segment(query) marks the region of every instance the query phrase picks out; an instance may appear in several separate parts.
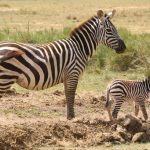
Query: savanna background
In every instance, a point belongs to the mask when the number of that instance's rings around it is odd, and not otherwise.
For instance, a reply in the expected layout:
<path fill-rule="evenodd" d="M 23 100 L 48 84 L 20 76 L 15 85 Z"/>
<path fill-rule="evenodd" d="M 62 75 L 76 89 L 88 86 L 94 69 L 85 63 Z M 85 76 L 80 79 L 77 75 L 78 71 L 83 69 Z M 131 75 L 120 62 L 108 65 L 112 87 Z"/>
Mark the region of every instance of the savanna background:
<path fill-rule="evenodd" d="M 149 144 L 138 144 L 117 143 L 113 143 L 109 141 L 104 144 L 101 140 L 100 132 L 107 132 L 111 129 L 106 122 L 108 118 L 103 106 L 105 102 L 103 98 L 108 83 L 114 79 L 132 79 L 130 80 L 144 79 L 145 76 L 150 75 L 150 0 L 110 0 L 56 0 L 0 0 L 0 41 L 10 41 L 28 43 L 39 44 L 48 43 L 55 40 L 69 37 L 71 30 L 87 19 L 96 14 L 97 10 L 101 9 L 107 12 L 116 9 L 117 12 L 112 21 L 117 28 L 120 35 L 125 42 L 128 49 L 122 54 L 116 54 L 115 51 L 103 46 L 98 47 L 94 55 L 90 60 L 86 69 L 79 82 L 76 98 L 75 106 L 75 110 L 78 121 L 66 121 L 66 115 L 65 98 L 64 94 L 63 83 L 49 89 L 42 91 L 29 91 L 22 88 L 17 85 L 12 86 L 13 90 L 5 95 L 0 101 L 0 150 L 7 150 L 36 149 L 40 150 L 59 149 L 108 149 L 112 150 L 121 149 L 128 150 L 126 149 L 137 150 L 149 149 Z M 133 115 L 133 106 L 126 104 L 123 105 L 120 115 L 123 116 L 128 113 Z M 89 123 L 96 120 L 98 122 L 93 125 Z M 148 103 L 147 107 L 148 113 L 150 108 Z"/>

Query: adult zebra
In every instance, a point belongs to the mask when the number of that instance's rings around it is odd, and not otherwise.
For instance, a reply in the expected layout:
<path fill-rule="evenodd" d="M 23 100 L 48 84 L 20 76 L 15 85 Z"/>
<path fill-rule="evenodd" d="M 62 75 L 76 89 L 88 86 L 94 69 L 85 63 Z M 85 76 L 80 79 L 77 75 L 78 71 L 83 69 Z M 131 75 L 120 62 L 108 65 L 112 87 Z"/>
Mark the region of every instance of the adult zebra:
<path fill-rule="evenodd" d="M 121 105 L 125 102 L 123 101 L 134 102 L 135 117 L 136 116 L 137 116 L 139 112 L 139 107 L 140 107 L 143 114 L 144 119 L 146 120 L 148 119 L 148 115 L 145 106 L 145 101 L 149 98 L 150 88 L 150 77 L 149 75 L 146 79 L 138 81 L 134 80 L 115 80 L 108 86 L 107 91 L 106 102 L 105 106 L 109 116 L 110 121 L 111 120 L 116 119 L 119 111 L 121 107 Z M 115 106 L 113 110 L 112 115 L 110 110 L 112 103 L 112 101 L 115 101 Z"/>
<path fill-rule="evenodd" d="M 74 112 L 74 102 L 75 94 L 78 82 L 79 76 L 84 70 L 88 60 L 92 55 L 98 44 L 102 43 L 113 49 L 115 49 L 118 54 L 124 51 L 126 47 L 124 43 L 120 38 L 118 34 L 116 29 L 110 20 L 115 14 L 115 10 L 114 10 L 108 14 L 104 14 L 102 10 L 99 10 L 96 15 L 92 17 L 76 28 L 72 31 L 70 36 L 68 39 L 58 40 L 44 46 L 39 46 L 27 44 L 15 43 L 0 43 L 0 93 L 2 94 L 10 88 L 13 83 L 16 83 L 23 87 L 27 89 L 36 90 L 41 90 L 55 85 L 59 83 L 64 83 L 66 99 L 67 103 L 67 118 L 71 119 L 75 117 Z"/>

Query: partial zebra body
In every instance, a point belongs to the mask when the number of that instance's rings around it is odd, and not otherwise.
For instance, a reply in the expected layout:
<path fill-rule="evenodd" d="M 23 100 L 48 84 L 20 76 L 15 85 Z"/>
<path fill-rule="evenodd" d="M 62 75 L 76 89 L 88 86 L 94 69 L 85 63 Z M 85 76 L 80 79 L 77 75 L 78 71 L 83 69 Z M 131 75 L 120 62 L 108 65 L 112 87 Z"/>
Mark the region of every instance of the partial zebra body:
<path fill-rule="evenodd" d="M 48 45 L 44 46 L 26 45 L 18 43 L 0 43 L 0 50 L 3 51 L 12 51 L 21 52 L 19 56 L 11 58 L 5 61 L 1 62 L 0 68 L 1 72 L 0 71 L 0 76 L 4 74 L 8 76 L 10 78 L 12 75 L 15 76 L 13 80 L 19 84 L 21 86 L 27 89 L 34 90 L 40 90 L 48 88 L 59 83 L 63 83 L 65 74 L 69 74 L 69 69 L 67 68 L 72 68 L 76 65 L 77 61 L 75 53 L 71 52 L 72 50 L 68 45 L 67 41 L 63 43 L 64 49 L 60 48 L 62 47 L 56 49 L 55 46 L 59 46 L 60 45 L 62 41 L 57 41 Z M 0 78 L 0 82 L 5 82 L 5 79 Z M 81 69 L 78 73 L 80 74 Z"/>
<path fill-rule="evenodd" d="M 92 17 L 86 21 L 77 28 L 72 31 L 69 38 L 56 41 L 50 43 L 46 45 L 36 45 L 16 43 L 0 43 L 0 96 L 4 93 L 10 88 L 13 83 L 16 83 L 23 87 L 27 89 L 36 90 L 42 90 L 50 87 L 60 83 L 64 83 L 66 100 L 67 102 L 67 118 L 71 119 L 75 117 L 74 112 L 74 102 L 75 94 L 80 74 L 84 71 L 88 60 L 92 55 L 99 43 L 104 44 L 111 48 L 116 50 L 117 54 L 123 52 L 126 48 L 125 44 L 120 38 L 114 25 L 111 23 L 110 18 L 114 15 L 115 11 L 112 11 L 109 15 L 103 14 L 103 11 L 99 10 L 97 13 L 97 15 Z"/>
<path fill-rule="evenodd" d="M 135 112 L 135 116 L 137 116 L 139 112 L 139 105 L 141 109 L 145 120 L 149 119 L 145 108 L 145 99 L 146 101 L 149 97 L 149 95 L 150 87 L 149 89 L 150 83 L 149 78 L 147 78 L 147 79 L 139 81 L 131 80 L 116 80 L 114 81 L 108 86 L 107 91 L 106 104 L 105 106 L 108 112 L 108 113 L 110 120 L 117 118 L 117 116 L 122 104 L 126 101 L 130 103 L 134 103 Z M 112 101 L 115 101 L 115 106 L 111 116 L 111 110 L 110 110 L 112 103 Z"/>

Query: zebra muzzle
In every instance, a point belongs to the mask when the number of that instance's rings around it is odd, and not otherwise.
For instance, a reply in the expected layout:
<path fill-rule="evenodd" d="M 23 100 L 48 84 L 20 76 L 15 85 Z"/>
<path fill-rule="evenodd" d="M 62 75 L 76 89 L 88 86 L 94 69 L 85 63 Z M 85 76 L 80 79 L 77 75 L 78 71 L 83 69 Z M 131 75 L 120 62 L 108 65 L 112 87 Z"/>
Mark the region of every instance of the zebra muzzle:
<path fill-rule="evenodd" d="M 119 39 L 118 42 L 118 47 L 114 50 L 116 50 L 116 53 L 123 53 L 125 51 L 126 47 L 126 46 L 123 40 Z"/>

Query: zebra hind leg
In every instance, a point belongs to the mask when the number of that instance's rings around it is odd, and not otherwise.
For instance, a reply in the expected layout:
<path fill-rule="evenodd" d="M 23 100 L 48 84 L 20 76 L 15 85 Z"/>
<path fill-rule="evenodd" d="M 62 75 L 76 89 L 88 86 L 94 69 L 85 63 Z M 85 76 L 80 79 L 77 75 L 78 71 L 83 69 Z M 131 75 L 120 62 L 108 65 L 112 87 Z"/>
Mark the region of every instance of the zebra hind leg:
<path fill-rule="evenodd" d="M 146 110 L 145 105 L 144 99 L 140 99 L 139 101 L 139 105 L 143 114 L 144 119 L 147 120 L 148 119 L 148 115 Z"/>
<path fill-rule="evenodd" d="M 75 94 L 78 82 L 78 78 L 67 78 L 69 79 L 65 80 L 64 84 L 65 88 L 65 92 L 67 104 L 67 119 L 70 120 L 74 118 L 75 117 L 74 110 L 74 104 Z"/>
<path fill-rule="evenodd" d="M 5 93 L 9 90 L 13 83 L 14 84 L 18 78 L 17 72 L 15 75 L 14 72 L 9 71 L 9 72 L 4 70 L 0 70 L 0 96 L 2 97 L 4 93 Z M 4 65 L 3 67 L 5 68 Z"/>
<path fill-rule="evenodd" d="M 14 81 L 5 81 L 4 83 L 4 79 L 2 83 L 0 79 L 0 98 L 9 90 L 12 85 L 13 83 L 14 85 Z"/>
<path fill-rule="evenodd" d="M 123 98 L 115 98 L 115 105 L 114 109 L 112 113 L 113 118 L 116 119 L 117 119 L 118 113 L 120 109 L 122 104 L 123 104 L 124 100 Z"/>

